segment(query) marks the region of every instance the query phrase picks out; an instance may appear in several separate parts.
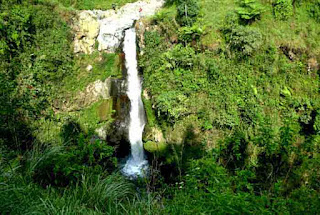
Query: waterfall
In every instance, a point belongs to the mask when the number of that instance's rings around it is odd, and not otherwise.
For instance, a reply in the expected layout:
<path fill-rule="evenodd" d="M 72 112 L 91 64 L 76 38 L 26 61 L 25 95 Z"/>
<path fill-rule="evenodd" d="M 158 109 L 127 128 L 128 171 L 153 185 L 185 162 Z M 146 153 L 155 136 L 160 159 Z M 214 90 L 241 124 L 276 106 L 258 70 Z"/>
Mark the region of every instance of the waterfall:
<path fill-rule="evenodd" d="M 122 171 L 126 176 L 132 177 L 143 176 L 145 171 L 147 170 L 148 163 L 145 157 L 143 148 L 142 135 L 145 124 L 145 114 L 143 105 L 141 97 L 141 82 L 138 73 L 137 67 L 136 36 L 135 28 L 131 28 L 125 31 L 124 44 L 124 50 L 126 63 L 127 73 L 127 79 L 128 85 L 127 94 L 130 100 L 131 105 L 130 110 L 129 135 L 129 139 L 131 147 L 131 154 L 126 163 Z"/>

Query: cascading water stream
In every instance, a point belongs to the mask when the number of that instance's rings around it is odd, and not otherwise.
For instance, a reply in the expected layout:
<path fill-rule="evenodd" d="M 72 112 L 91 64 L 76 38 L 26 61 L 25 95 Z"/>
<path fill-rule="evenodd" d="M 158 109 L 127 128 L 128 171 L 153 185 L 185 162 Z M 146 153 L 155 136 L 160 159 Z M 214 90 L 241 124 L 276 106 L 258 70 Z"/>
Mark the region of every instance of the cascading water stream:
<path fill-rule="evenodd" d="M 123 51 L 124 49 L 126 63 L 127 75 L 127 79 L 128 85 L 127 94 L 130 100 L 131 105 L 130 110 L 129 137 L 131 148 L 131 154 L 124 167 L 122 171 L 126 176 L 133 177 L 143 176 L 146 171 L 148 167 L 148 163 L 145 157 L 143 148 L 142 135 L 145 124 L 145 116 L 144 109 L 141 97 L 141 83 L 137 69 L 136 36 L 135 28 L 131 28 L 125 31 L 124 46 Z"/>

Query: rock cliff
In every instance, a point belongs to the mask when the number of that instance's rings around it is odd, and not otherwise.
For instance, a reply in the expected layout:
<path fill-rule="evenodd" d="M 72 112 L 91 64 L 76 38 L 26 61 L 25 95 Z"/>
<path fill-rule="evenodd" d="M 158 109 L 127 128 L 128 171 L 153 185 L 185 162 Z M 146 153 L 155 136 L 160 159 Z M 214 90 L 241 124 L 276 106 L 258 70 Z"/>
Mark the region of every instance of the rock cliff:
<path fill-rule="evenodd" d="M 79 13 L 74 25 L 75 36 L 74 47 L 74 52 L 77 53 L 84 52 L 82 53 L 90 54 L 94 51 L 96 42 L 98 42 L 98 51 L 115 52 L 119 48 L 124 36 L 124 30 L 129 28 L 134 25 L 134 22 L 144 17 L 154 15 L 158 9 L 162 7 L 165 1 L 163 0 L 147 0 L 128 4 L 117 10 L 109 10 L 105 11 L 97 10 L 90 11 L 86 10 Z"/>

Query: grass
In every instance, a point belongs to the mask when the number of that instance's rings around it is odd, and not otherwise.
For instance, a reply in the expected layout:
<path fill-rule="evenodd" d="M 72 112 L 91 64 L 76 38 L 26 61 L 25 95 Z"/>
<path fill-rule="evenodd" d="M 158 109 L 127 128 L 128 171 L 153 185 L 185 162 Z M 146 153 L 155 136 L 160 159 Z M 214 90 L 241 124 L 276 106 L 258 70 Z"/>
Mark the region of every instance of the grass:
<path fill-rule="evenodd" d="M 265 11 L 262 15 L 260 20 L 253 23 L 252 26 L 257 28 L 262 32 L 265 37 L 265 40 L 278 46 L 283 45 L 287 45 L 290 47 L 304 49 L 312 52 L 311 55 L 320 55 L 320 49 L 318 45 L 320 42 L 320 38 L 317 36 L 320 32 L 319 24 L 306 13 L 306 4 L 296 8 L 294 16 L 290 17 L 288 21 L 275 20 L 273 13 L 272 4 L 264 1 Z M 238 6 L 234 0 L 202 0 L 202 13 L 203 17 L 202 24 L 207 26 L 207 34 L 202 39 L 202 43 L 209 46 L 213 46 L 222 42 L 222 38 L 219 31 L 223 25 L 224 20 L 227 14 L 235 11 Z"/>
<path fill-rule="evenodd" d="M 120 60 L 118 54 L 109 54 L 105 53 L 99 54 L 99 52 L 95 52 L 91 55 L 81 54 L 75 58 L 74 72 L 65 78 L 63 83 L 63 87 L 59 92 L 67 92 L 67 93 L 79 91 L 84 90 L 87 85 L 97 80 L 102 80 L 103 82 L 106 78 L 111 77 L 119 78 L 122 76 Z M 92 71 L 87 71 L 86 69 L 88 65 L 92 65 Z"/>
<path fill-rule="evenodd" d="M 123 214 L 124 204 L 129 199 L 134 199 L 134 190 L 132 184 L 124 179 L 121 175 L 116 174 L 105 177 L 99 176 L 83 176 L 82 178 L 76 186 L 63 189 L 59 189 L 51 187 L 44 189 L 33 183 L 24 181 L 25 177 L 20 181 L 17 177 L 13 180 L 5 182 L 0 185 L 0 200 L 3 202 L 0 207 L 0 212 L 3 214 L 72 214 Z"/>
<path fill-rule="evenodd" d="M 203 21 L 203 25 L 207 26 L 207 31 L 208 33 L 202 38 L 202 42 L 205 44 L 216 43 L 220 43 L 222 39 L 219 33 L 219 29 L 223 26 L 223 24 L 226 14 L 235 9 L 236 5 L 235 1 L 231 0 L 203 0 L 201 1 L 202 9 Z"/>
<path fill-rule="evenodd" d="M 44 161 L 53 153 L 57 153 L 62 148 L 53 146 L 44 151 L 39 150 L 39 148 L 35 148 L 31 151 L 21 155 L 20 162 L 2 162 L 5 160 L 0 159 L 0 202 L 0 214 L 50 214 L 54 215 L 59 214 L 116 214 L 161 214 L 159 213 L 152 213 L 153 209 L 158 207 L 156 199 L 150 194 L 142 193 L 137 196 L 134 184 L 116 172 L 110 175 L 99 175 L 83 174 L 77 184 L 62 188 L 52 186 L 48 186 L 44 188 L 33 182 L 32 176 L 40 161 Z"/>

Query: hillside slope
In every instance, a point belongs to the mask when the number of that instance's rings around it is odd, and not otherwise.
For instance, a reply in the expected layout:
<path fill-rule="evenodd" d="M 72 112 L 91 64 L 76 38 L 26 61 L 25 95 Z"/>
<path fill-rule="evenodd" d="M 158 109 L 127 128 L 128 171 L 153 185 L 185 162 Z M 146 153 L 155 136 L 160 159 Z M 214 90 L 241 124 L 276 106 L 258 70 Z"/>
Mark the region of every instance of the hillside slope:
<path fill-rule="evenodd" d="M 319 76 L 320 48 L 320 0 L 314 0 L 167 0 L 165 7 L 154 16 L 136 21 L 139 53 L 139 70 L 143 78 L 143 100 L 148 122 L 146 126 L 143 139 L 149 163 L 148 177 L 132 181 L 119 174 L 123 157 L 129 154 L 129 149 L 121 133 L 111 133 L 108 140 L 102 131 L 110 132 L 112 127 L 121 128 L 121 124 L 114 123 L 116 117 L 126 117 L 120 110 L 129 108 L 128 99 L 115 85 L 123 83 L 124 56 L 120 49 L 113 53 L 98 52 L 99 43 L 92 43 L 92 54 L 74 53 L 74 37 L 84 38 L 73 31 L 79 10 L 98 9 L 111 9 L 114 2 L 118 8 L 131 0 L 14 0 L 0 1 L 0 203 L 0 214 L 206 214 L 318 214 L 320 209 L 320 113 Z M 117 95 L 115 99 L 111 93 L 112 84 Z M 84 22 L 85 31 L 90 24 Z"/>

